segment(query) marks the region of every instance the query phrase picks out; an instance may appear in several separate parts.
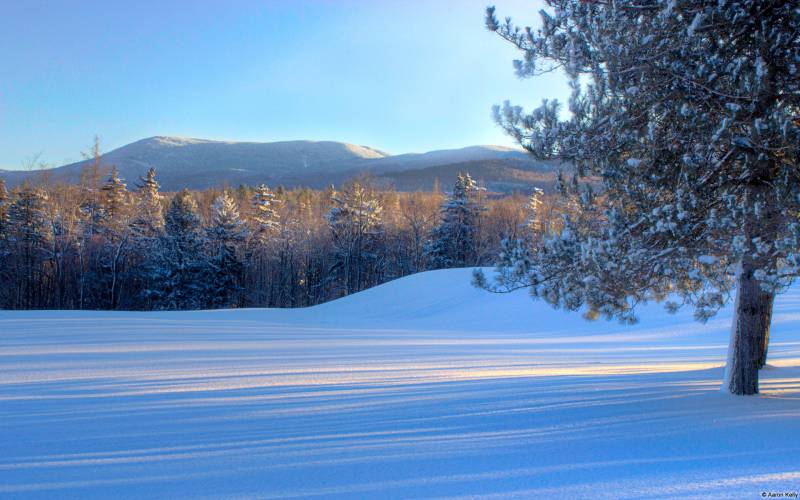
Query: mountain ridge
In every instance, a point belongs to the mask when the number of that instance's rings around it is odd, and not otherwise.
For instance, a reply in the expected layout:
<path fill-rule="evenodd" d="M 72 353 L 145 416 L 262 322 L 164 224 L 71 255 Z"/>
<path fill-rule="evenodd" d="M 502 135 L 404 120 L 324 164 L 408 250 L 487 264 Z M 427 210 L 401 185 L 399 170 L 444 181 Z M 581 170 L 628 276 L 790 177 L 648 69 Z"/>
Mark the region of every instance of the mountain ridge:
<path fill-rule="evenodd" d="M 504 169 L 551 172 L 552 166 L 544 162 L 538 162 L 521 150 L 504 146 L 488 145 L 393 155 L 375 148 L 345 142 L 301 140 L 268 142 L 228 141 L 175 136 L 157 135 L 132 142 L 101 155 L 100 162 L 104 172 L 116 167 L 119 175 L 129 183 L 135 183 L 151 166 L 157 169 L 159 181 L 165 191 L 174 191 L 184 188 L 201 189 L 231 185 L 264 183 L 289 187 L 302 186 L 316 188 L 339 183 L 360 175 L 369 175 L 382 178 L 386 184 L 393 185 L 393 177 L 409 171 L 426 170 L 425 182 L 416 185 L 408 180 L 415 177 L 405 175 L 402 184 L 404 190 L 421 189 L 440 168 L 449 172 L 453 165 L 493 163 L 496 178 L 499 164 Z M 36 171 L 0 170 L 0 175 L 11 188 L 26 180 L 46 179 L 50 182 L 78 183 L 83 168 L 92 164 L 93 160 L 87 159 L 58 167 Z M 526 176 L 513 173 L 509 176 L 519 179 Z"/>

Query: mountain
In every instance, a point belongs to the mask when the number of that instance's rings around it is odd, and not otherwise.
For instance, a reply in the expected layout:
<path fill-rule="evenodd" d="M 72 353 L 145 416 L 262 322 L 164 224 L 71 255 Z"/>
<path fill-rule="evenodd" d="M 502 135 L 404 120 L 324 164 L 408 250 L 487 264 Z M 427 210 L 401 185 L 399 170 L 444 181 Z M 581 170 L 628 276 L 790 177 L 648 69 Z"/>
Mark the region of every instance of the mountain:
<path fill-rule="evenodd" d="M 459 173 L 466 172 L 483 183 L 488 190 L 501 193 L 520 192 L 530 192 L 533 187 L 539 187 L 548 192 L 555 192 L 556 188 L 559 164 L 555 162 L 535 162 L 530 159 L 504 158 L 500 159 L 476 160 L 441 165 L 424 168 L 385 172 L 374 176 L 379 185 L 390 186 L 399 191 L 430 190 L 438 183 L 442 189 L 447 190 L 453 185 Z"/>
<path fill-rule="evenodd" d="M 502 191 L 525 189 L 538 184 L 541 174 L 550 179 L 554 170 L 552 165 L 537 162 L 520 150 L 498 146 L 474 146 L 458 149 L 432 151 L 427 153 L 391 155 L 371 147 L 331 141 L 235 142 L 163 136 L 156 136 L 131 143 L 102 155 L 101 164 L 106 171 L 116 166 L 120 176 L 133 186 L 149 167 L 155 167 L 164 191 L 174 191 L 187 187 L 191 189 L 265 183 L 272 185 L 320 187 L 343 182 L 357 175 L 370 174 L 382 184 L 404 190 L 427 189 L 438 179 L 447 184 L 458 171 L 469 171 L 479 179 L 483 173 Z M 0 170 L 0 175 L 11 187 L 28 179 L 46 178 L 48 182 L 78 183 L 85 167 L 92 165 L 90 159 L 55 168 L 33 172 Z"/>
<path fill-rule="evenodd" d="M 382 170 L 404 170 L 425 168 L 433 166 L 480 160 L 492 160 L 507 159 L 530 160 L 529 156 L 521 150 L 500 146 L 490 146 L 472 146 L 458 149 L 438 150 L 420 154 L 414 153 L 391 156 L 387 155 L 375 161 L 371 162 L 374 168 Z"/>

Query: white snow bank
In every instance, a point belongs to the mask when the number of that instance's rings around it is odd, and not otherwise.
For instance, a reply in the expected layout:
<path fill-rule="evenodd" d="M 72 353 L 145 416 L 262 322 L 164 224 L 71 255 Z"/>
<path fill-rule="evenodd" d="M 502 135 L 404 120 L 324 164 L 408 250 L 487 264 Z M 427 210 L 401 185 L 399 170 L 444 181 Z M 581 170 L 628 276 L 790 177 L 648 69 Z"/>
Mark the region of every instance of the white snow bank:
<path fill-rule="evenodd" d="M 718 393 L 727 339 L 729 311 L 705 326 L 692 322 L 689 310 L 670 317 L 656 304 L 642 309 L 642 322 L 634 328 L 604 321 L 590 322 L 531 300 L 524 291 L 498 296 L 470 287 L 470 269 L 417 274 L 328 304 L 301 310 L 256 310 L 168 313 L 0 312 L 0 497 L 166 498 L 171 497 L 382 497 L 478 496 L 630 498 L 655 497 L 759 497 L 762 491 L 797 491 L 800 487 L 800 293 L 794 288 L 778 299 L 770 349 L 770 368 L 762 372 L 762 396 L 739 399 Z"/>

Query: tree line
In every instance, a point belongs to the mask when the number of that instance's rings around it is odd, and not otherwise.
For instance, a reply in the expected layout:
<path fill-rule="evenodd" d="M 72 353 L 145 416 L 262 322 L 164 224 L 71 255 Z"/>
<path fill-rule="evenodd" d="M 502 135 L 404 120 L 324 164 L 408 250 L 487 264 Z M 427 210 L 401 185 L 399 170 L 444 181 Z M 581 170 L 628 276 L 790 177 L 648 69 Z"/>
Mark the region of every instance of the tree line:
<path fill-rule="evenodd" d="M 43 309 L 172 310 L 248 307 L 296 307 L 313 305 L 359 291 L 405 275 L 430 269 L 492 264 L 503 240 L 533 239 L 546 225 L 558 226 L 557 206 L 538 189 L 531 197 L 516 195 L 499 198 L 491 196 L 466 173 L 459 176 L 451 193 L 429 192 L 405 193 L 374 189 L 366 179 L 353 181 L 338 189 L 316 190 L 242 186 L 232 189 L 161 193 L 154 168 L 130 189 L 114 169 L 105 174 L 98 155 L 93 165 L 85 169 L 80 185 L 41 183 L 20 185 L 9 192 L 0 180 L 0 305 L 5 309 Z"/>

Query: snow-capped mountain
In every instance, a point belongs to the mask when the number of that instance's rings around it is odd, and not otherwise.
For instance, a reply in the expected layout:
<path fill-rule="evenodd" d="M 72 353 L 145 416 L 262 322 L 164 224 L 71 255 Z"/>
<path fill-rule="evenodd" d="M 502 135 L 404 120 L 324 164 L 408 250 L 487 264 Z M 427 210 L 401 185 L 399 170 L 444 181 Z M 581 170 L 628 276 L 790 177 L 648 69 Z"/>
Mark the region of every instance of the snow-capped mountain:
<path fill-rule="evenodd" d="M 116 166 L 120 176 L 130 184 L 134 183 L 151 167 L 155 167 L 162 187 L 170 191 L 183 188 L 198 189 L 228 185 L 268 183 L 274 185 L 321 187 L 333 183 L 338 183 L 361 173 L 369 173 L 383 178 L 387 184 L 393 184 L 393 175 L 412 170 L 429 170 L 425 178 L 438 175 L 435 168 L 479 162 L 498 162 L 503 166 L 541 171 L 552 169 L 534 161 L 522 151 L 500 146 L 474 146 L 458 149 L 433 151 L 425 153 L 392 155 L 371 147 L 331 141 L 235 142 L 164 136 L 156 136 L 131 143 L 102 155 L 101 163 L 105 171 Z M 38 172 L 0 171 L 0 175 L 11 187 L 33 176 L 44 176 L 52 182 L 78 183 L 82 170 L 92 161 L 86 160 Z M 423 187 L 404 181 L 403 189 Z"/>

